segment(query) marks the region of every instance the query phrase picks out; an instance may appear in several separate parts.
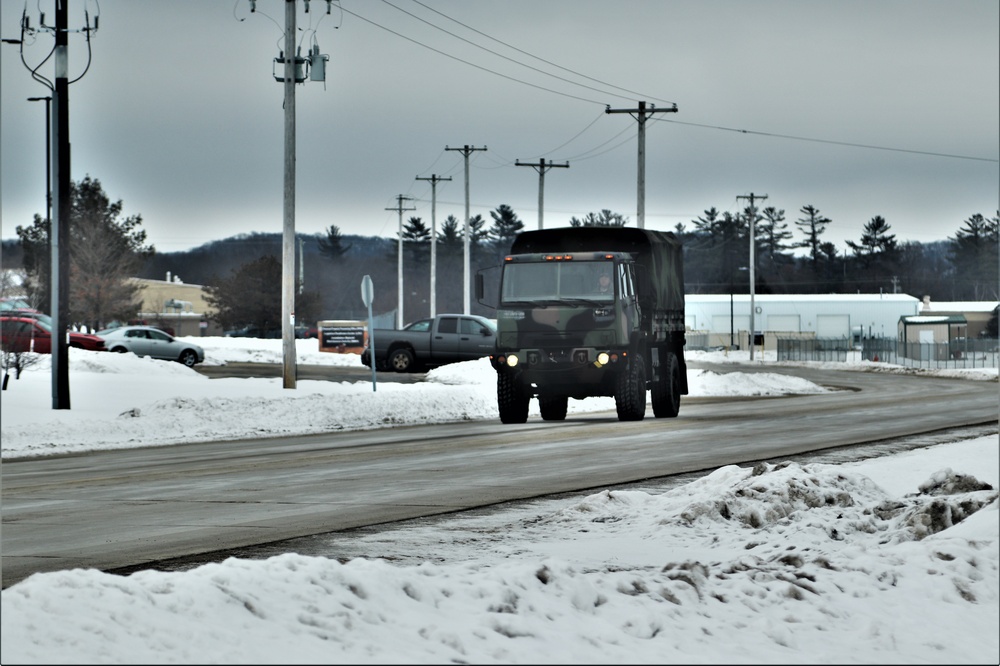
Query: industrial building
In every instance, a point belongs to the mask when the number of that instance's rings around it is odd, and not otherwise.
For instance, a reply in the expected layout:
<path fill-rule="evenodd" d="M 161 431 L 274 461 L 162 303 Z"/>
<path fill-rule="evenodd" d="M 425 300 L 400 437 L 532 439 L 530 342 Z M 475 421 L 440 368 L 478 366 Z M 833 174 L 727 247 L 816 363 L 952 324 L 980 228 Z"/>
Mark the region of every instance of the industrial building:
<path fill-rule="evenodd" d="M 754 326 L 758 344 L 773 350 L 778 337 L 851 338 L 856 342 L 868 337 L 896 337 L 900 318 L 919 315 L 922 301 L 906 294 L 859 294 L 759 294 L 754 296 Z M 701 332 L 704 346 L 747 348 L 751 321 L 750 294 L 690 294 L 685 296 L 685 314 L 689 340 L 694 341 Z"/>

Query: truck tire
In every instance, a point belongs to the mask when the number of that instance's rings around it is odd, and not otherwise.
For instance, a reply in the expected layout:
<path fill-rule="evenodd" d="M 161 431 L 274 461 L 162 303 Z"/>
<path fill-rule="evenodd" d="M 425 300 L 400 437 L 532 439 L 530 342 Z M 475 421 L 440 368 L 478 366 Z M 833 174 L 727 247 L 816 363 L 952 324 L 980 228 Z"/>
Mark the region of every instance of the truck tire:
<path fill-rule="evenodd" d="M 680 368 L 676 355 L 669 351 L 666 356 L 666 361 L 664 372 L 660 378 L 654 382 L 651 391 L 651 400 L 654 416 L 658 418 L 675 418 L 679 412 L 681 396 Z"/>
<path fill-rule="evenodd" d="M 636 353 L 630 360 L 628 368 L 618 376 L 615 397 L 617 413 L 619 421 L 639 421 L 644 418 L 646 403 L 645 375 L 644 360 L 641 354 Z"/>
<path fill-rule="evenodd" d="M 512 376 L 505 373 L 499 373 L 497 383 L 497 398 L 499 415 L 502 423 L 526 423 L 530 398 L 517 383 Z"/>
<path fill-rule="evenodd" d="M 414 356 L 407 348 L 397 348 L 390 353 L 388 360 L 389 368 L 398 373 L 410 372 L 414 366 Z"/>
<path fill-rule="evenodd" d="M 539 396 L 539 403 L 540 413 L 543 420 L 558 421 L 565 420 L 568 406 L 568 396 Z"/>

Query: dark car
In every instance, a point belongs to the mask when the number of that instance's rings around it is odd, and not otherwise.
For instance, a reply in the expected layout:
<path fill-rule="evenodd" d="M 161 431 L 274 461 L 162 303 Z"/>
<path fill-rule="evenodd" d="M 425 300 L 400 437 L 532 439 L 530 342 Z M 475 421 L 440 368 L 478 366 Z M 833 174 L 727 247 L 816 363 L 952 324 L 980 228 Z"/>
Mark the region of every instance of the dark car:
<path fill-rule="evenodd" d="M 0 334 L 2 334 L 2 349 L 6 352 L 20 353 L 32 351 L 36 353 L 45 354 L 51 353 L 52 344 L 51 339 L 51 325 L 45 320 L 22 316 L 4 316 L 0 317 Z M 106 351 L 103 339 L 95 335 L 69 331 L 69 347 L 95 351 Z"/>

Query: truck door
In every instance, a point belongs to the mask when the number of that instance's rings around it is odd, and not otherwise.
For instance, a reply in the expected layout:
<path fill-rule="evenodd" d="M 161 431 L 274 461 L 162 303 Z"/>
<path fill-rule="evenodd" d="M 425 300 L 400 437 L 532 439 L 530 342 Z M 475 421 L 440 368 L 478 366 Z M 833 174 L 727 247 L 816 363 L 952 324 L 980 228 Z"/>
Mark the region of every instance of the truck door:
<path fill-rule="evenodd" d="M 492 354 L 495 350 L 495 338 L 493 331 L 478 321 L 468 318 L 461 318 L 460 323 L 460 333 L 459 337 L 460 353 L 461 360 L 474 360 Z"/>
<path fill-rule="evenodd" d="M 437 330 L 432 334 L 431 345 L 431 359 L 448 358 L 456 358 L 460 354 L 459 325 L 459 317 L 444 316 L 439 318 Z"/>

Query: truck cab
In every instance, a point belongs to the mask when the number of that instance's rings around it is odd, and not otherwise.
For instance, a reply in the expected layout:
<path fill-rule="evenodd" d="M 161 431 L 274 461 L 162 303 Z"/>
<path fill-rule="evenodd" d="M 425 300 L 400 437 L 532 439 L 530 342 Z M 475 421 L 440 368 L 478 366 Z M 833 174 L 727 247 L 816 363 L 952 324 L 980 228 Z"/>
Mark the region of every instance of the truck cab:
<path fill-rule="evenodd" d="M 531 383 L 541 375 L 548 389 L 569 395 L 613 395 L 613 366 L 628 353 L 640 328 L 641 315 L 635 291 L 634 262 L 629 254 L 618 252 L 582 252 L 562 254 L 532 253 L 505 257 L 500 280 L 500 298 L 497 313 L 497 350 L 491 361 L 498 371 L 519 374 L 521 381 Z"/>

